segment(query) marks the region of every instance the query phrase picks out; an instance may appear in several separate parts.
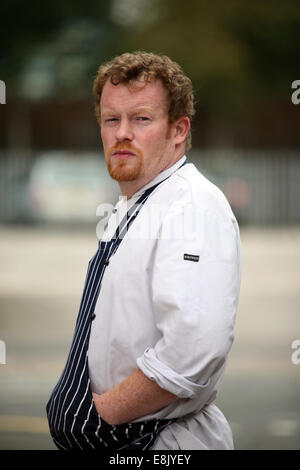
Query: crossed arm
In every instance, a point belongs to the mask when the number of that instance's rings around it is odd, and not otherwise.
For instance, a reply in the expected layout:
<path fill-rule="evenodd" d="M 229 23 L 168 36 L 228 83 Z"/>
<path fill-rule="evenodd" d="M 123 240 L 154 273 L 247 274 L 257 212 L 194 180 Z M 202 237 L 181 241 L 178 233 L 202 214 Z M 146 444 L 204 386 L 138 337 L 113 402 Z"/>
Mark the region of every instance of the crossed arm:
<path fill-rule="evenodd" d="M 134 373 L 117 385 L 100 395 L 93 392 L 93 398 L 98 414 L 108 423 L 112 425 L 116 425 L 132 421 L 155 411 L 156 411 L 179 398 L 168 391 L 161 388 L 156 382 L 151 380 L 138 368 Z"/>

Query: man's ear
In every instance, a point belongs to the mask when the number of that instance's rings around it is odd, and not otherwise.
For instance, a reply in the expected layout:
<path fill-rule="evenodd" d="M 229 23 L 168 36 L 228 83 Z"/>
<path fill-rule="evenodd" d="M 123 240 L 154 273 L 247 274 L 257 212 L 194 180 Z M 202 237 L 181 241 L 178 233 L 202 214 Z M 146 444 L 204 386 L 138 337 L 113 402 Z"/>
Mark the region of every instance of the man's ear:
<path fill-rule="evenodd" d="M 190 120 L 187 116 L 183 116 L 179 118 L 173 123 L 174 127 L 174 143 L 178 145 L 184 142 L 188 133 L 190 129 Z"/>

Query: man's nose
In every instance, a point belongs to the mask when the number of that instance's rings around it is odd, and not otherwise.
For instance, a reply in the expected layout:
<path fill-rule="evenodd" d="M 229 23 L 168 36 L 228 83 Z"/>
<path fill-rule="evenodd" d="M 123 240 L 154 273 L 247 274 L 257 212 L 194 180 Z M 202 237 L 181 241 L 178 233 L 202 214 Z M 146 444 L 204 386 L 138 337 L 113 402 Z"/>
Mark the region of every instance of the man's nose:
<path fill-rule="evenodd" d="M 131 140 L 129 141 L 133 140 L 133 132 L 132 127 L 130 121 L 126 118 L 121 118 L 119 122 L 116 133 L 116 137 L 118 141 Z"/>

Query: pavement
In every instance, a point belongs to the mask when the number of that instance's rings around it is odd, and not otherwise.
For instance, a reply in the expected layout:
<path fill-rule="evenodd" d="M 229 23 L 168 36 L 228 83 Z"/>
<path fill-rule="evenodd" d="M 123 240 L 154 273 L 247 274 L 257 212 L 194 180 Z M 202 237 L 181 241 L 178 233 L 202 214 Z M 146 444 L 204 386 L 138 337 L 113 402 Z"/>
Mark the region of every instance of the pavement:
<path fill-rule="evenodd" d="M 0 357 L 0 449 L 32 450 L 55 449 L 49 433 L 45 409 L 48 398 L 62 371 L 72 338 L 88 262 L 97 248 L 96 228 L 83 229 L 40 226 L 14 227 L 1 226 L 0 233 L 0 344 L 5 347 L 5 356 Z M 221 409 L 231 425 L 236 449 L 300 449 L 300 346 L 298 355 L 291 343 L 300 339 L 300 227 L 284 228 L 269 228 L 241 227 L 243 254 L 243 274 L 239 308 L 236 322 L 235 339 L 227 364 L 227 368 L 216 403 Z"/>

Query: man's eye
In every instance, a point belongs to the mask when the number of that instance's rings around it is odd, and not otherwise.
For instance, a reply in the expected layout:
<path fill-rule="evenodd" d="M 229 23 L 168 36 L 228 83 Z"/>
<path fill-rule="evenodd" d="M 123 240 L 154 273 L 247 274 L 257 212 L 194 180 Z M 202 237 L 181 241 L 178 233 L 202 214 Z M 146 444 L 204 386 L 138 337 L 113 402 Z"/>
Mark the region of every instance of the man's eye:
<path fill-rule="evenodd" d="M 150 119 L 148 117 L 144 116 L 137 116 L 136 119 L 142 121 L 147 121 Z"/>

